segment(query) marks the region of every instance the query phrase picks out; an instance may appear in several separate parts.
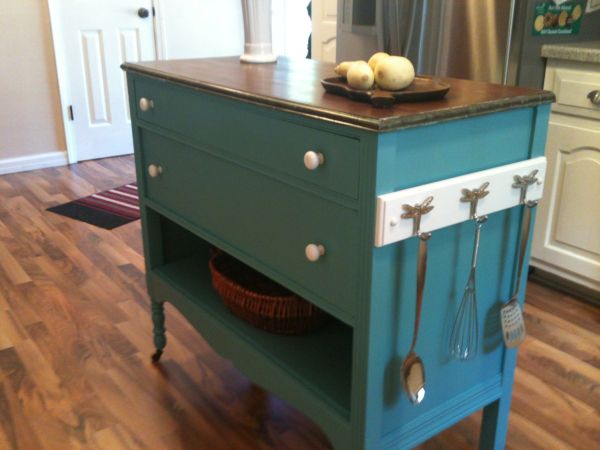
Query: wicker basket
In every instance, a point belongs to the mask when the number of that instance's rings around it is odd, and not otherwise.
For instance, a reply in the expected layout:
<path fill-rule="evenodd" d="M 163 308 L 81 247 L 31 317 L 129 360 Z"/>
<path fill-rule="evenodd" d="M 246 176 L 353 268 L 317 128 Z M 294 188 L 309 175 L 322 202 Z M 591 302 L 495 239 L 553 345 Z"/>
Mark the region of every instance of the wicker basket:
<path fill-rule="evenodd" d="M 222 298 L 227 308 L 235 315 L 256 327 L 277 334 L 302 334 L 316 329 L 324 324 L 329 316 L 324 312 L 307 301 L 299 297 L 283 287 L 224 252 L 216 251 L 209 260 L 213 286 Z"/>

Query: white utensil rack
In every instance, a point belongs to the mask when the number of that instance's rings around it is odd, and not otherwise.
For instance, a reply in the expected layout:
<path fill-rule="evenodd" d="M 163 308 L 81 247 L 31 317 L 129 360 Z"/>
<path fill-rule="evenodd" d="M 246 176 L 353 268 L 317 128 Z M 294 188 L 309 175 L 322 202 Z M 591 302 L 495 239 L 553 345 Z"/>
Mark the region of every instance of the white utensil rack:
<path fill-rule="evenodd" d="M 414 236 L 413 221 L 401 218 L 406 211 L 404 205 L 418 205 L 429 197 L 433 197 L 431 204 L 434 209 L 421 217 L 420 232 L 430 232 L 472 219 L 470 212 L 470 204 L 461 200 L 464 189 L 475 190 L 485 183 L 489 183 L 487 189 L 490 193 L 479 200 L 477 206 L 477 212 L 479 216 L 487 215 L 516 206 L 525 202 L 537 201 L 542 197 L 546 166 L 546 157 L 540 157 L 523 161 L 419 186 L 378 196 L 377 201 L 375 246 L 379 247 L 404 240 Z M 518 177 L 525 177 L 537 170 L 536 181 L 526 187 L 525 197 L 521 198 L 522 189 L 515 185 Z"/>

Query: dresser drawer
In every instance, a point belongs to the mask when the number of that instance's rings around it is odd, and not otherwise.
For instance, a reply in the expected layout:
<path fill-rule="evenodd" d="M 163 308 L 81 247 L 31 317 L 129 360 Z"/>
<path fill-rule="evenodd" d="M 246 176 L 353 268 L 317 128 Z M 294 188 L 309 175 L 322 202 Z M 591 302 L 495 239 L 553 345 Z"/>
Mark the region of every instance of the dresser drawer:
<path fill-rule="evenodd" d="M 358 198 L 359 140 L 318 129 L 303 126 L 284 120 L 273 118 L 269 111 L 257 112 L 255 107 L 183 87 L 148 78 L 139 78 L 135 80 L 136 114 L 139 119 L 179 133 L 207 147 L 221 151 L 240 161 L 245 160 L 262 166 L 285 177 L 293 176 L 297 179 L 344 195 L 354 199 Z M 304 163 L 306 152 L 312 152 L 313 162 L 318 162 L 314 155 L 323 154 L 323 164 L 309 170 Z"/>
<path fill-rule="evenodd" d="M 316 297 L 346 312 L 350 316 L 354 314 L 357 293 L 359 228 L 357 212 L 282 183 L 238 165 L 148 131 L 142 131 L 142 164 L 146 168 L 153 164 L 153 177 L 146 172 L 144 183 L 147 198 L 197 226 L 218 239 L 226 242 L 246 255 L 250 255 L 280 275 L 285 280 L 290 280 L 314 293 Z M 305 249 L 308 244 L 322 245 L 326 253 L 313 263 L 306 258 Z"/>
<path fill-rule="evenodd" d="M 551 88 L 556 93 L 556 102 L 553 106 L 553 111 L 582 116 L 588 118 L 593 118 L 600 119 L 600 104 L 596 99 L 596 103 L 592 102 L 593 93 L 600 92 L 600 66 L 596 66 L 594 70 L 576 70 L 565 68 L 556 68 L 553 72 L 553 82 Z"/>

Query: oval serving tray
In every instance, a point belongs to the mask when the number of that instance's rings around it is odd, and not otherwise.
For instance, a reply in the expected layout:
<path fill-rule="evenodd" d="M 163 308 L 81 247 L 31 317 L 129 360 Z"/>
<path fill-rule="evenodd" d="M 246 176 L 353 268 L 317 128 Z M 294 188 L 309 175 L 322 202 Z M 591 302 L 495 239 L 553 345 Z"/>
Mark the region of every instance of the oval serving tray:
<path fill-rule="evenodd" d="M 450 85 L 439 80 L 433 77 L 417 76 L 411 84 L 407 88 L 397 91 L 389 91 L 377 89 L 365 90 L 361 90 L 350 87 L 344 77 L 332 77 L 321 80 L 321 83 L 327 92 L 338 95 L 344 96 L 356 101 L 370 102 L 377 107 L 389 107 L 398 102 L 413 102 L 435 100 L 442 99 L 450 89 Z"/>

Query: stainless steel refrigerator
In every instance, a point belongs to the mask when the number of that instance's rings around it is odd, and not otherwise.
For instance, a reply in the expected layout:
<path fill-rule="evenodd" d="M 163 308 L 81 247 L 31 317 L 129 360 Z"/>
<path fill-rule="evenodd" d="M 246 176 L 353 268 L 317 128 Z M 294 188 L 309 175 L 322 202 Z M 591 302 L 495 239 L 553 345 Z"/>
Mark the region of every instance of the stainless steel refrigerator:
<path fill-rule="evenodd" d="M 545 62 L 540 53 L 542 44 L 600 40 L 600 10 L 582 15 L 578 35 L 533 35 L 535 9 L 543 0 L 338 0 L 337 47 L 337 61 L 367 59 L 372 53 L 383 50 L 393 54 L 407 56 L 415 66 L 417 73 L 438 75 L 533 87 L 542 87 L 544 74 Z"/>

